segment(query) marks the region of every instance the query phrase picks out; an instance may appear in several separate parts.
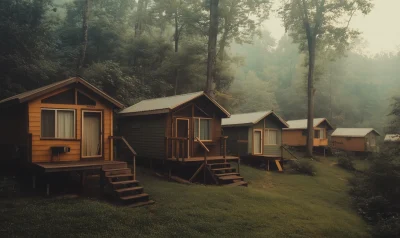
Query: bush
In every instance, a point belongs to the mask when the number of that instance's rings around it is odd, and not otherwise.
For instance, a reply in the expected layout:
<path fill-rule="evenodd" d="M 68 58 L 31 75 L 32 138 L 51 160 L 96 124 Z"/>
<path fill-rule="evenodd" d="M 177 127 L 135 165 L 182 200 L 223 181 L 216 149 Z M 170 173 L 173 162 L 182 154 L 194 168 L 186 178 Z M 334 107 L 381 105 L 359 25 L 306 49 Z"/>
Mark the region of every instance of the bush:
<path fill-rule="evenodd" d="M 338 166 L 339 166 L 344 169 L 351 171 L 355 171 L 355 168 L 353 163 L 351 159 L 348 157 L 342 156 L 344 157 L 339 157 L 338 162 Z"/>
<path fill-rule="evenodd" d="M 316 173 L 316 169 L 314 165 L 311 160 L 307 159 L 300 159 L 296 160 L 293 160 L 289 165 L 290 169 L 288 170 L 294 173 L 305 174 L 305 175 L 314 176 Z"/>

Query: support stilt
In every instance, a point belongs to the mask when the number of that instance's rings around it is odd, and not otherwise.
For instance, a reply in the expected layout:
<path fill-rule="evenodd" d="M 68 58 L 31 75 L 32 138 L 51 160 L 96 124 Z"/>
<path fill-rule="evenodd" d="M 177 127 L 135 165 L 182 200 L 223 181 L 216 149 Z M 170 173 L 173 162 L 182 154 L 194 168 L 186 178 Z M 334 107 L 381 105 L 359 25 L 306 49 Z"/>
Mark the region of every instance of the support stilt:
<path fill-rule="evenodd" d="M 46 186 L 46 195 L 49 196 L 50 194 L 50 184 L 47 183 Z"/>

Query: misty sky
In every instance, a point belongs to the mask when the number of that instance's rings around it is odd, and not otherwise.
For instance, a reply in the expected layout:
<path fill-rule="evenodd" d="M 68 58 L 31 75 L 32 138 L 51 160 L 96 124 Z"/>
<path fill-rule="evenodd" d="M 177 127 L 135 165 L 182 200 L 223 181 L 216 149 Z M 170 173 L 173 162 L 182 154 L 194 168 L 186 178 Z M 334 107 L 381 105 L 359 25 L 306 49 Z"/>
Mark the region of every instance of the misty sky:
<path fill-rule="evenodd" d="M 399 25 L 400 21 L 400 16 L 399 12 L 400 8 L 400 0 L 375 0 L 374 3 L 375 6 L 370 14 L 366 16 L 359 15 L 353 18 L 350 26 L 357 29 L 362 32 L 362 36 L 366 42 L 365 48 L 366 46 L 365 52 L 375 54 L 384 51 L 400 51 L 400 29 Z M 271 33 L 275 39 L 279 39 L 284 34 L 284 30 L 281 19 L 274 14 L 273 13 L 269 19 L 264 25 Z"/>

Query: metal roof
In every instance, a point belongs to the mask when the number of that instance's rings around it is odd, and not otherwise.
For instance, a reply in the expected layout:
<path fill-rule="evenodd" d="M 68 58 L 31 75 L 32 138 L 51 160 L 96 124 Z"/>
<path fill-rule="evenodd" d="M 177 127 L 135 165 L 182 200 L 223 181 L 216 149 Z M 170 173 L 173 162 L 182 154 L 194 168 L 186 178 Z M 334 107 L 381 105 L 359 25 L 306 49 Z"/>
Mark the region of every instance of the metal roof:
<path fill-rule="evenodd" d="M 386 134 L 384 140 L 386 142 L 400 142 L 400 134 Z"/>
<path fill-rule="evenodd" d="M 208 96 L 202 91 L 201 92 L 197 92 L 179 95 L 159 98 L 144 100 L 138 103 L 126 108 L 118 113 L 123 116 L 141 115 L 145 115 L 166 113 L 175 108 L 181 105 L 199 97 L 204 96 L 210 100 L 213 103 L 228 117 L 230 116 L 229 112 L 227 111 L 219 104 L 214 100 Z"/>
<path fill-rule="evenodd" d="M 58 89 L 71 84 L 76 83 L 80 83 L 88 88 L 114 105 L 119 108 L 123 108 L 124 105 L 94 86 L 83 79 L 78 77 L 74 77 L 51 84 L 32 90 L 23 93 L 4 99 L 0 101 L 0 104 L 13 103 L 22 103 L 33 99 L 41 96 Z"/>
<path fill-rule="evenodd" d="M 238 114 L 232 114 L 230 118 L 222 119 L 222 126 L 225 127 L 234 126 L 249 125 L 253 125 L 257 123 L 269 115 L 273 115 L 286 127 L 288 127 L 288 125 L 285 120 L 284 120 L 271 110 L 269 111 L 265 111 L 248 113 Z"/>
<path fill-rule="evenodd" d="M 299 120 L 291 120 L 287 121 L 287 123 L 289 126 L 290 127 L 285 130 L 303 129 L 307 129 L 307 119 L 303 119 Z M 333 128 L 331 124 L 330 124 L 326 118 L 314 118 L 313 121 L 313 127 L 317 127 L 319 125 L 323 122 L 326 121 L 328 125 L 332 128 Z"/>
<path fill-rule="evenodd" d="M 331 136 L 334 137 L 363 137 L 370 133 L 370 132 L 374 132 L 378 135 L 380 135 L 377 131 L 372 128 L 337 128 L 332 134 Z"/>

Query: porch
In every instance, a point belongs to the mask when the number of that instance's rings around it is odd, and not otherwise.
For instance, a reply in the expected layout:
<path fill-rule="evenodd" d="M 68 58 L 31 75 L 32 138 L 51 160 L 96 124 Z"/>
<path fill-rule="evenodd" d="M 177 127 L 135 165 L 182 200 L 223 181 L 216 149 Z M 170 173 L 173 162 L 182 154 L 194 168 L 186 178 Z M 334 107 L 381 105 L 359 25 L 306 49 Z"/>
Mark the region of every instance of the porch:
<path fill-rule="evenodd" d="M 239 159 L 239 157 L 235 156 L 228 156 L 228 155 L 224 157 L 222 156 L 207 156 L 207 161 L 215 161 L 224 160 L 228 161 L 237 162 Z M 204 156 L 203 157 L 199 157 L 179 158 L 167 158 L 168 161 L 188 162 L 204 162 L 205 159 Z"/>
<path fill-rule="evenodd" d="M 99 170 L 105 165 L 116 165 L 125 163 L 126 162 L 114 161 L 97 160 L 93 161 L 86 161 L 64 162 L 51 162 L 37 163 L 33 163 L 36 168 L 41 172 L 45 173 L 58 172 L 82 171 L 93 170 Z"/>

